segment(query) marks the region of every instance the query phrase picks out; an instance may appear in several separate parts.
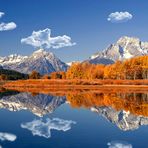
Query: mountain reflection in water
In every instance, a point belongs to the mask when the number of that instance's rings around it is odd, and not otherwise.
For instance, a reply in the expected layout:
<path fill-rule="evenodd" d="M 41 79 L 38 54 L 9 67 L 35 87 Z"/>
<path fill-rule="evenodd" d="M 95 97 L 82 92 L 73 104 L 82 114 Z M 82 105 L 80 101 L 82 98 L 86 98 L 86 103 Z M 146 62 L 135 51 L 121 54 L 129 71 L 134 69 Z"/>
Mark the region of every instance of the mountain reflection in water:
<path fill-rule="evenodd" d="M 26 109 L 30 111 L 34 114 L 41 117 L 42 116 L 47 114 L 48 113 L 52 113 L 55 109 L 66 101 L 66 97 L 64 96 L 61 97 L 57 96 L 52 96 L 41 94 L 33 95 L 29 93 L 19 93 L 19 94 L 7 96 L 2 96 L 4 97 L 0 98 L 0 108 L 4 108 L 9 110 L 12 111 L 26 110 Z"/>
<path fill-rule="evenodd" d="M 148 94 L 146 93 L 118 93 L 109 93 L 96 93 L 90 91 L 88 92 L 82 91 L 84 92 L 73 92 L 66 94 L 62 93 L 55 96 L 55 94 L 53 95 L 42 94 L 30 93 L 20 92 L 22 93 L 16 93 L 12 95 L 7 95 L 1 95 L 0 98 L 0 108 L 7 109 L 11 111 L 29 110 L 30 111 L 34 114 L 41 117 L 49 113 L 51 113 L 55 110 L 61 105 L 65 103 L 68 103 L 71 107 L 76 108 L 85 108 L 102 116 L 122 130 L 126 131 L 129 130 L 133 130 L 138 128 L 142 125 L 148 125 Z"/>

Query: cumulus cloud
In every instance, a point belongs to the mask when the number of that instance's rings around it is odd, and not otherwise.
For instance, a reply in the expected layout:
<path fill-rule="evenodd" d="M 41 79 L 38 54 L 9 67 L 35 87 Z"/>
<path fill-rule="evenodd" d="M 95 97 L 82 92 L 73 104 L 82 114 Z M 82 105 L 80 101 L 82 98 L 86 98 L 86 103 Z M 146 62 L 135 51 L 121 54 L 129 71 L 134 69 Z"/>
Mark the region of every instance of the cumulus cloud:
<path fill-rule="evenodd" d="M 132 14 L 131 14 L 128 12 L 113 12 L 115 13 L 111 13 L 108 17 L 107 20 L 113 23 L 117 23 L 126 22 L 132 19 L 133 18 Z"/>
<path fill-rule="evenodd" d="M 4 12 L 0 12 L 0 18 L 6 14 Z"/>
<path fill-rule="evenodd" d="M 108 148 L 132 148 L 132 145 L 124 141 L 114 141 L 110 142 L 106 145 L 108 145 Z"/>
<path fill-rule="evenodd" d="M 33 120 L 32 122 L 28 122 L 20 125 L 22 126 L 20 127 L 27 129 L 31 131 L 34 136 L 36 135 L 39 136 L 47 138 L 50 138 L 51 136 L 51 130 L 65 131 L 63 132 L 70 130 L 71 128 L 71 124 L 75 124 L 76 122 L 69 120 L 65 120 L 57 118 L 52 118 L 54 119 L 47 118 L 45 122 L 44 122 L 41 120 Z"/>
<path fill-rule="evenodd" d="M 15 141 L 17 137 L 16 136 L 16 135 L 10 133 L 6 133 L 0 132 L 0 140 L 3 141 L 11 141 L 11 142 Z"/>
<path fill-rule="evenodd" d="M 54 37 L 51 37 L 51 29 L 47 28 L 46 29 L 37 31 L 33 31 L 31 36 L 25 37 L 27 38 L 22 38 L 21 41 L 21 43 L 28 44 L 28 45 L 32 45 L 34 47 L 52 48 L 56 48 L 55 49 L 64 47 L 68 46 L 72 46 L 76 44 L 77 43 L 72 43 L 71 39 L 70 37 L 66 35 Z"/>
<path fill-rule="evenodd" d="M 0 31 L 6 31 L 15 29 L 17 26 L 14 22 L 10 22 L 8 23 L 0 23 Z"/>

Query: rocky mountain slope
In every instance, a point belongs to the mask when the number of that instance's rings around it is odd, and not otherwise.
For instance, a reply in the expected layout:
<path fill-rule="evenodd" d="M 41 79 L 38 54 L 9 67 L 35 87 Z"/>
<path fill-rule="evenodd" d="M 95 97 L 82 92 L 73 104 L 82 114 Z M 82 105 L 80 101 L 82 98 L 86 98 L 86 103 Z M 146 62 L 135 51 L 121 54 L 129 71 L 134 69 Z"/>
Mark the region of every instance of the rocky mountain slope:
<path fill-rule="evenodd" d="M 124 36 L 125 37 L 121 37 L 115 44 L 112 44 L 104 50 L 97 53 L 91 56 L 87 61 L 91 62 L 89 63 L 94 63 L 94 64 L 98 63 L 105 64 L 111 64 L 118 60 L 122 60 L 120 61 L 127 59 L 138 56 L 147 55 L 148 55 L 148 42 L 143 42 L 141 41 L 137 38 L 130 37 Z"/>
<path fill-rule="evenodd" d="M 50 73 L 56 71 L 64 71 L 66 70 L 68 66 L 54 55 L 53 53 L 45 51 L 44 49 L 38 49 L 40 50 L 35 51 L 32 55 L 28 56 L 13 55 L 11 55 L 7 57 L 0 57 L 0 64 L 3 68 L 8 69 L 16 70 L 17 71 L 28 74 L 34 70 L 38 71 L 39 73 L 44 74 Z"/>

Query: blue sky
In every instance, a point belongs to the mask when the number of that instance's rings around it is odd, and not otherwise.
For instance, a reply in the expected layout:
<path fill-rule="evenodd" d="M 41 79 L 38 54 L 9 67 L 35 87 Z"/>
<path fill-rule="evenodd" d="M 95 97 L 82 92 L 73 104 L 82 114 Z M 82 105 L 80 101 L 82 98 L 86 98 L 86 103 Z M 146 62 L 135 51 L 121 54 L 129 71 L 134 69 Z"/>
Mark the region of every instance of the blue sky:
<path fill-rule="evenodd" d="M 24 44 L 21 43 L 21 39 L 31 36 L 32 32 L 35 31 L 43 30 L 47 28 L 51 29 L 51 36 L 54 37 L 61 36 L 65 35 L 71 38 L 71 43 L 76 43 L 76 45 L 73 45 L 56 49 L 51 47 L 52 48 L 46 49 L 53 52 L 62 60 L 66 62 L 76 60 L 82 60 L 86 59 L 91 55 L 107 47 L 110 43 L 114 43 L 120 37 L 125 35 L 139 37 L 143 41 L 148 41 L 148 16 L 147 18 L 148 10 L 148 1 L 144 0 L 91 0 L 0 0 L 0 12 L 6 13 L 0 19 L 0 23 L 5 22 L 5 23 L 14 22 L 17 26 L 15 29 L 6 31 L 0 31 L 0 56 L 4 56 L 16 53 L 24 55 L 28 55 L 37 49 L 30 45 Z M 133 16 L 125 22 L 112 22 L 107 20 L 109 15 L 115 12 L 128 12 Z"/>

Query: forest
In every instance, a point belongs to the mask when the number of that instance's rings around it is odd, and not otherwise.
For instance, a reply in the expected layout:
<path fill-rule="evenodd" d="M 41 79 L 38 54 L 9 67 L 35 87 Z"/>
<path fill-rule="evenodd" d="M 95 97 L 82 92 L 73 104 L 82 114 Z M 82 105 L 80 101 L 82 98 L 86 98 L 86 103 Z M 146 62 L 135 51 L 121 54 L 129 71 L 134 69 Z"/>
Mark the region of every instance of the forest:
<path fill-rule="evenodd" d="M 117 61 L 116 63 L 109 65 L 100 65 L 98 64 L 96 65 L 88 63 L 76 63 L 71 66 L 66 73 L 66 78 L 71 79 L 125 79 L 123 80 L 128 79 L 134 80 L 137 79 L 148 79 L 148 56 L 143 56 L 139 57 L 133 58 L 132 59 L 121 62 L 122 61 Z"/>
<path fill-rule="evenodd" d="M 26 74 L 21 73 L 13 70 L 1 69 L 0 70 L 0 80 L 13 80 L 24 79 L 28 79 L 28 75 Z"/>
<path fill-rule="evenodd" d="M 44 77 L 42 78 L 59 79 L 85 79 L 89 80 L 98 79 L 109 79 L 126 80 L 147 79 L 148 79 L 148 56 L 139 56 L 141 57 L 137 57 L 121 62 L 122 61 L 117 61 L 113 64 L 108 65 L 98 64 L 91 64 L 87 62 L 85 62 L 81 63 L 77 62 L 71 65 L 67 71 L 68 72 L 54 72 L 49 75 L 42 76 Z"/>

